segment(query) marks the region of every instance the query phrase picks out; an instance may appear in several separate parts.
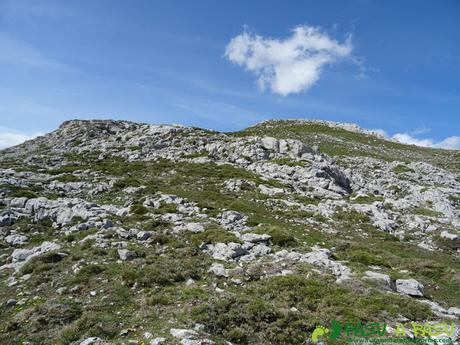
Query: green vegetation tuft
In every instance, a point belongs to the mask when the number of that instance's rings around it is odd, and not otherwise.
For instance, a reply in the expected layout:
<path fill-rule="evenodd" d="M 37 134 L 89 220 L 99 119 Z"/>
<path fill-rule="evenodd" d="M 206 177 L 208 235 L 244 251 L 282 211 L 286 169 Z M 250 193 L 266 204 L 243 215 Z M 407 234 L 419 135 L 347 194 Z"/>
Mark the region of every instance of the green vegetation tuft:
<path fill-rule="evenodd" d="M 410 173 L 414 173 L 415 171 L 409 167 L 408 167 L 405 165 L 399 164 L 393 168 L 393 172 L 397 174 Z"/>

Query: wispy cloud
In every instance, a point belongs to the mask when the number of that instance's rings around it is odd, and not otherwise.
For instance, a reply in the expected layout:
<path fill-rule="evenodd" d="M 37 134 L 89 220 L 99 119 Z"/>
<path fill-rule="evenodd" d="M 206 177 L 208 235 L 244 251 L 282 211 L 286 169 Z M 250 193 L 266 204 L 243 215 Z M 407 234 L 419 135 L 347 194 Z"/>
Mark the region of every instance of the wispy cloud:
<path fill-rule="evenodd" d="M 66 68 L 66 66 L 46 56 L 37 49 L 31 45 L 21 41 L 8 34 L 0 32 L 0 63 L 7 64 L 21 65 L 36 68 L 48 68 L 59 69 Z"/>
<path fill-rule="evenodd" d="M 423 126 L 415 129 L 408 133 L 412 136 L 417 136 L 417 135 L 429 133 L 431 130 L 431 129 L 425 126 Z"/>
<path fill-rule="evenodd" d="M 6 148 L 9 147 L 20 144 L 26 141 L 34 138 L 38 136 L 43 135 L 43 133 L 36 133 L 28 134 L 16 131 L 12 129 L 1 127 L 0 128 L 0 149 Z"/>
<path fill-rule="evenodd" d="M 289 94 L 296 93 L 309 89 L 313 84 L 317 82 L 324 66 L 350 55 L 352 50 L 351 35 L 342 44 L 333 39 L 319 28 L 304 25 L 294 28 L 290 37 L 283 39 L 266 38 L 249 32 L 245 32 L 233 38 L 226 47 L 225 56 L 229 61 L 244 67 L 255 74 L 258 78 L 258 83 L 262 90 L 268 88 L 274 93 L 285 96 Z"/>
<path fill-rule="evenodd" d="M 430 138 L 419 139 L 410 134 L 406 133 L 395 133 L 391 138 L 391 139 L 401 143 L 426 147 L 438 148 L 449 149 L 460 149 L 460 136 L 451 136 L 439 141 L 436 141 Z"/>
<path fill-rule="evenodd" d="M 415 129 L 406 133 L 397 133 L 393 135 L 387 134 L 389 133 L 382 129 L 372 129 L 371 131 L 385 139 L 392 140 L 403 144 L 414 145 L 423 147 L 438 148 L 447 149 L 451 149 L 460 150 L 460 136 L 451 136 L 441 140 L 437 141 L 431 138 L 418 138 L 417 136 L 430 132 L 431 130 L 429 127 L 423 126 Z"/>

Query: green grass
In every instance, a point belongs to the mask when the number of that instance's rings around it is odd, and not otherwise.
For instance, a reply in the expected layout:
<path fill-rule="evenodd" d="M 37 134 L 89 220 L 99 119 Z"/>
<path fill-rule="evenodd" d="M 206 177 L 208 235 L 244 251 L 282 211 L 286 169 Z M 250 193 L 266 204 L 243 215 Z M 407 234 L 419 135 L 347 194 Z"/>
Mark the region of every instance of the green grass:
<path fill-rule="evenodd" d="M 427 208 L 418 207 L 420 208 L 413 208 L 407 211 L 410 213 L 423 216 L 433 217 L 437 217 L 441 215 L 441 213 Z"/>
<path fill-rule="evenodd" d="M 145 206 L 137 204 L 133 204 L 135 205 L 131 205 L 130 210 L 130 212 L 134 214 L 135 215 L 144 215 L 148 213 L 148 210 Z"/>
<path fill-rule="evenodd" d="M 453 255 L 458 248 L 458 242 L 433 238 L 442 251 L 428 252 L 416 246 L 415 241 L 399 241 L 396 237 L 375 229 L 366 214 L 338 209 L 331 219 L 281 204 L 278 200 L 260 194 L 256 188 L 247 188 L 237 193 L 228 192 L 221 186 L 229 179 L 241 179 L 255 185 L 262 184 L 291 190 L 277 180 L 265 181 L 254 173 L 230 164 L 175 162 L 162 159 L 148 162 L 129 162 L 115 156 L 99 159 L 100 151 L 82 155 L 66 154 L 64 166 L 48 170 L 54 179 L 69 182 L 77 179 L 72 173 L 77 170 L 90 170 L 100 174 L 95 180 L 103 182 L 116 181 L 112 189 L 88 197 L 90 201 L 121 205 L 132 204 L 129 217 L 111 217 L 114 223 L 127 229 L 134 227 L 152 232 L 151 244 L 130 241 L 127 247 L 137 253 L 133 261 L 121 262 L 115 247 L 100 248 L 93 239 L 80 245 L 80 240 L 98 230 L 92 229 L 66 235 L 53 228 L 50 221 L 34 225 L 30 218 L 20 218 L 11 229 L 28 235 L 30 248 L 46 240 L 57 239 L 67 257 L 53 252 L 31 259 L 18 274 L 31 273 L 31 279 L 20 283 L 20 287 L 7 287 L 6 278 L 12 272 L 0 271 L 0 299 L 18 298 L 18 291 L 32 291 L 24 305 L 11 308 L 0 308 L 0 343 L 69 344 L 90 336 L 98 336 L 115 343 L 121 339 L 120 330 L 129 329 L 129 335 L 120 341 L 141 341 L 144 330 L 167 337 L 167 343 L 173 343 L 168 333 L 171 328 L 192 328 L 196 322 L 202 323 L 218 345 L 225 340 L 238 344 L 304 344 L 317 324 L 328 325 L 332 319 L 361 322 L 394 320 L 400 314 L 412 320 L 432 318 L 428 308 L 409 297 L 380 292 L 358 279 L 339 285 L 329 273 L 318 275 L 310 265 L 298 264 L 291 267 L 296 274 L 285 276 L 266 276 L 279 270 L 279 263 L 272 263 L 267 257 L 253 263 L 238 263 L 247 271 L 236 276 L 244 282 L 241 286 L 234 285 L 230 278 L 218 278 L 207 271 L 214 260 L 202 250 L 202 243 L 240 242 L 235 235 L 215 224 L 212 219 L 194 219 L 205 223 L 205 231 L 201 233 L 186 232 L 177 234 L 170 231 L 173 225 L 159 219 L 164 214 L 177 212 L 177 205 L 164 203 L 157 209 L 143 207 L 143 201 L 159 192 L 177 195 L 197 204 L 207 216 L 215 217 L 225 209 L 239 211 L 248 216 L 249 232 L 270 234 L 274 252 L 283 248 L 300 252 L 310 251 L 314 243 L 331 250 L 335 260 L 343 260 L 359 276 L 373 264 L 394 278 L 414 278 L 425 285 L 426 296 L 446 306 L 455 306 L 460 298 L 458 287 L 460 263 Z M 239 136 L 262 133 L 281 138 L 297 138 L 309 144 L 319 144 L 322 151 L 334 156 L 359 155 L 403 162 L 393 172 L 400 174 L 409 171 L 406 164 L 412 161 L 422 160 L 454 169 L 459 160 L 455 151 L 447 159 L 444 151 L 418 148 L 385 141 L 373 137 L 318 125 L 299 125 L 282 121 L 272 129 L 261 125 L 232 135 Z M 51 195 L 39 187 L 13 188 L 7 184 L 10 195 Z M 321 199 L 305 197 L 293 193 L 289 199 L 305 205 L 320 203 Z M 376 194 L 355 198 L 354 203 L 368 204 L 383 199 Z M 323 224 L 305 222 L 310 218 L 326 223 L 339 232 L 333 235 L 323 231 Z M 121 241 L 114 229 L 97 231 L 111 241 Z M 272 162 L 292 166 L 310 163 L 281 158 Z M 436 215 L 427 203 L 426 207 L 408 211 L 423 215 Z M 136 194 L 124 195 L 123 188 L 146 186 Z M 13 250 L 3 244 L 4 264 Z M 69 289 L 62 295 L 57 295 L 56 289 L 63 286 Z M 190 158 L 205 156 L 203 151 L 186 156 Z M 10 161 L 10 166 L 20 168 L 20 162 Z M 395 187 L 395 193 L 399 196 L 405 193 Z M 237 264 L 226 262 L 225 267 L 232 268 Z M 90 298 L 89 291 L 97 291 L 97 295 Z M 83 221 L 74 217 L 72 224 Z"/>
<path fill-rule="evenodd" d="M 425 285 L 426 296 L 433 299 L 438 302 L 445 302 L 448 306 L 456 304 L 456 301 L 460 299 L 460 291 L 454 287 L 459 283 L 455 281 L 456 272 L 460 272 L 460 261 L 448 252 L 428 252 L 414 244 L 409 243 L 405 241 L 397 241 L 390 237 L 384 237 L 385 233 L 375 230 L 370 232 L 371 236 L 365 239 L 355 236 L 353 240 L 343 241 L 338 241 L 336 245 L 337 250 L 335 256 L 341 260 L 349 260 L 349 266 L 355 271 L 362 272 L 369 269 L 368 265 L 378 265 L 392 275 L 396 274 L 400 278 L 413 278 L 421 282 Z M 408 270 L 408 273 L 402 275 L 397 272 L 400 270 Z M 381 234 L 380 239 L 377 235 Z"/>
<path fill-rule="evenodd" d="M 72 182 L 79 182 L 80 180 L 81 179 L 76 176 L 68 173 L 66 174 L 65 174 L 58 176 L 53 179 L 54 180 L 65 183 Z"/>
<path fill-rule="evenodd" d="M 397 174 L 410 173 L 412 173 L 416 172 L 414 170 L 410 168 L 405 165 L 399 164 L 393 168 L 393 172 Z"/>
<path fill-rule="evenodd" d="M 289 247 L 297 245 L 297 239 L 289 229 L 283 228 L 279 226 L 264 226 L 262 227 L 257 227 L 253 232 L 261 234 L 267 234 L 271 236 L 271 243 L 280 247 Z"/>
<path fill-rule="evenodd" d="M 333 157 L 338 156 L 368 157 L 380 159 L 386 161 L 400 161 L 409 162 L 424 161 L 455 172 L 460 172 L 460 151 L 450 151 L 439 149 L 425 148 L 412 145 L 407 145 L 383 139 L 370 135 L 348 131 L 340 128 L 333 128 L 329 126 L 315 122 L 301 122 L 294 120 L 277 120 L 275 121 L 267 121 L 237 132 L 228 133 L 226 134 L 241 137 L 256 135 L 263 136 L 271 136 L 280 139 L 298 139 L 309 145 L 318 145 L 321 151 Z"/>
<path fill-rule="evenodd" d="M 279 159 L 274 159 L 269 162 L 281 165 L 285 165 L 293 167 L 306 167 L 310 165 L 310 163 L 306 161 L 291 159 L 293 158 L 277 158 Z"/>
<path fill-rule="evenodd" d="M 221 243 L 227 243 L 231 242 L 240 243 L 241 241 L 233 234 L 225 230 L 218 226 L 213 225 L 207 228 L 204 232 L 195 234 L 189 234 L 188 236 L 191 240 L 194 245 L 198 246 L 204 243 L 210 244 Z"/>
<path fill-rule="evenodd" d="M 338 221 L 342 221 L 347 222 L 354 224 L 366 223 L 370 221 L 370 218 L 366 215 L 362 213 L 355 210 L 351 210 L 347 211 L 343 210 L 338 210 L 333 216 L 334 219 Z"/>
<path fill-rule="evenodd" d="M 38 197 L 38 193 L 42 191 L 43 190 L 41 186 L 37 185 L 29 187 L 21 187 L 9 184 L 0 184 L 0 189 L 4 189 L 7 190 L 7 195 L 10 197 L 16 198 L 17 197 L 36 198 Z"/>
<path fill-rule="evenodd" d="M 353 196 L 353 194 L 349 196 L 349 200 L 353 203 L 362 204 L 370 204 L 376 201 L 382 201 L 385 199 L 381 196 L 377 195 L 363 195 L 356 197 Z"/>
<path fill-rule="evenodd" d="M 292 275 L 288 276 L 273 277 L 250 283 L 245 289 L 236 288 L 195 308 L 193 312 L 193 319 L 206 325 L 206 331 L 223 339 L 239 344 L 297 344 L 304 343 L 318 324 L 327 325 L 334 319 L 351 322 L 357 322 L 380 321 L 390 315 L 396 316 L 401 313 L 412 320 L 422 320 L 431 314 L 427 307 L 414 302 L 409 298 L 396 295 L 388 295 L 362 287 L 347 288 L 335 284 L 327 278 L 321 277 L 307 278 L 302 275 Z M 295 307 L 298 311 L 291 311 L 291 307 Z"/>
<path fill-rule="evenodd" d="M 182 158 L 190 159 L 202 157 L 208 157 L 209 155 L 210 154 L 206 151 L 198 151 L 200 152 L 196 152 L 182 155 Z"/>

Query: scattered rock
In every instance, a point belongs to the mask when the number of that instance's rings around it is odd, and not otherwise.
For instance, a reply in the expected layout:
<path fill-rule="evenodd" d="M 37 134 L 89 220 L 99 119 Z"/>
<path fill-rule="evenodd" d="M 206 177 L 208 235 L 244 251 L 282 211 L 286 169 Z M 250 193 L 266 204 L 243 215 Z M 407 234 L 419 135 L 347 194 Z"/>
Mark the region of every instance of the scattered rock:
<path fill-rule="evenodd" d="M 219 277 L 228 277 L 228 273 L 227 271 L 223 265 L 218 263 L 213 263 L 209 269 L 208 272 L 210 272 Z"/>
<path fill-rule="evenodd" d="M 389 275 L 371 271 L 366 271 L 365 274 L 364 279 L 371 280 L 375 282 L 381 287 L 388 290 L 393 290 L 394 288 L 394 284 L 392 280 Z"/>
<path fill-rule="evenodd" d="M 9 299 L 8 301 L 7 299 L 6 305 L 7 307 L 11 307 L 17 304 L 17 300 L 13 299 Z"/>
<path fill-rule="evenodd" d="M 5 215 L 0 215 L 0 227 L 12 225 L 11 224 L 14 222 L 9 214 L 3 214 Z"/>
<path fill-rule="evenodd" d="M 103 344 L 103 340 L 101 338 L 97 337 L 89 337 L 91 338 L 86 338 L 86 339 L 79 343 L 79 345 L 101 345 Z"/>
<path fill-rule="evenodd" d="M 204 226 L 199 223 L 186 223 L 185 226 L 187 230 L 193 232 L 193 233 L 197 233 L 204 232 Z"/>
<path fill-rule="evenodd" d="M 455 316 L 460 318 L 460 308 L 454 307 L 450 307 L 447 311 L 447 313 L 451 315 L 455 315 Z"/>
<path fill-rule="evenodd" d="M 397 279 L 396 282 L 396 291 L 400 293 L 415 297 L 422 297 L 424 296 L 423 289 L 424 291 L 424 286 L 416 280 L 414 279 Z"/>
<path fill-rule="evenodd" d="M 455 240 L 459 239 L 459 236 L 455 234 L 453 234 L 445 230 L 440 233 L 441 238 L 447 239 L 450 240 Z"/>
<path fill-rule="evenodd" d="M 262 184 L 258 186 L 258 187 L 261 193 L 269 196 L 273 196 L 278 194 L 282 194 L 286 191 L 282 188 L 272 187 L 268 187 Z"/>
<path fill-rule="evenodd" d="M 268 242 L 271 238 L 271 236 L 266 234 L 265 234 L 246 233 L 241 236 L 241 240 L 242 240 L 246 242 L 257 243 Z"/>
<path fill-rule="evenodd" d="M 200 337 L 199 333 L 194 330 L 188 329 L 172 329 L 171 328 L 170 333 L 173 337 L 181 339 L 180 340 L 181 344 L 186 345 L 214 345 L 215 343 L 211 340 Z"/>
<path fill-rule="evenodd" d="M 166 338 L 162 337 L 158 337 L 156 338 L 155 338 L 150 341 L 150 345 L 158 345 L 164 343 L 166 340 Z"/>
<path fill-rule="evenodd" d="M 122 261 L 126 261 L 134 259 L 136 257 L 136 253 L 132 251 L 125 249 L 118 249 L 118 253 L 119 257 Z"/>
<path fill-rule="evenodd" d="M 139 241 L 144 241 L 150 238 L 152 234 L 150 233 L 152 232 L 144 231 L 139 231 L 136 236 Z"/>
<path fill-rule="evenodd" d="M 219 260 L 229 260 L 236 259 L 244 255 L 248 254 L 248 251 L 242 247 L 242 245 L 238 243 L 231 242 L 227 244 L 223 243 L 217 243 L 214 245 L 207 245 L 207 249 L 211 254 L 214 259 Z"/>
<path fill-rule="evenodd" d="M 27 242 L 28 238 L 26 236 L 17 234 L 13 234 L 5 237 L 5 242 L 11 246 L 14 246 L 21 245 Z"/>
<path fill-rule="evenodd" d="M 7 268 L 13 268 L 17 271 L 28 261 L 34 257 L 41 255 L 48 252 L 60 249 L 60 245 L 56 244 L 57 243 L 49 242 L 45 241 L 40 245 L 31 249 L 15 249 L 11 255 L 12 263 L 0 267 L 0 270 Z"/>

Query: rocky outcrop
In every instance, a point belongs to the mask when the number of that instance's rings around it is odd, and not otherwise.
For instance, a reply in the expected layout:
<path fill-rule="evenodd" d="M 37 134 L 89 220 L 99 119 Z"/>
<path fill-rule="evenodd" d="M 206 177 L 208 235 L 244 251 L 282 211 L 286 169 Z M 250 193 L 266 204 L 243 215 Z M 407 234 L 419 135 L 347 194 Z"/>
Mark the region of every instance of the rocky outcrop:
<path fill-rule="evenodd" d="M 231 344 L 221 339 L 226 335 L 247 343 L 263 342 L 265 329 L 277 339 L 305 339 L 305 334 L 289 326 L 301 320 L 321 318 L 318 305 L 332 302 L 339 292 L 351 296 L 359 313 L 370 292 L 396 306 L 414 304 L 396 319 L 392 313 L 384 314 L 390 323 L 402 320 L 411 313 L 428 318 L 458 319 L 460 312 L 455 302 L 458 293 L 443 284 L 459 281 L 456 270 L 460 221 L 460 174 L 455 168 L 456 154 L 390 145 L 373 133 L 348 124 L 299 121 L 285 123 L 270 121 L 238 133 L 221 133 L 179 125 L 153 125 L 119 121 L 77 121 L 64 122 L 56 131 L 0 153 L 0 267 L 5 300 L 0 302 L 6 314 L 5 329 L 19 339 L 32 343 L 40 339 L 53 343 L 55 336 L 70 333 L 74 345 L 106 344 L 107 335 L 117 343 L 170 344 Z M 308 287 L 312 308 L 306 309 L 295 304 L 306 295 L 302 287 Z M 64 304 L 55 310 L 48 307 L 48 299 Z M 159 319 L 153 331 L 146 314 Z M 376 319 L 386 310 L 365 312 Z M 206 324 L 191 324 L 192 314 Z M 283 287 L 276 291 L 265 290 L 270 286 Z M 321 290 L 323 283 L 331 284 L 330 289 Z M 232 330 L 222 330 L 233 321 Z M 402 279 L 391 279 L 395 273 Z"/>

